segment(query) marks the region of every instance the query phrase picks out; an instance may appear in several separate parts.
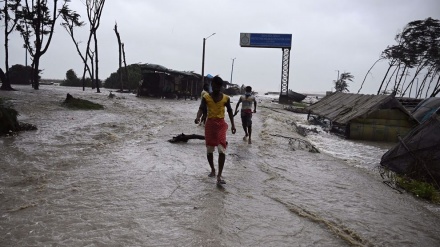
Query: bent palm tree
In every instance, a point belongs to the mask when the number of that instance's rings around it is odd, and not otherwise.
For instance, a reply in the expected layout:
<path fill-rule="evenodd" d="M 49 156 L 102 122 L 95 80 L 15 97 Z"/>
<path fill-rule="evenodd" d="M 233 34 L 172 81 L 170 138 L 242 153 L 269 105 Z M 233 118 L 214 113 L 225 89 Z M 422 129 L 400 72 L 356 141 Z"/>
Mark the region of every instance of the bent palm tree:
<path fill-rule="evenodd" d="M 355 77 L 349 73 L 351 72 L 345 72 L 341 74 L 341 75 L 337 81 L 335 81 L 335 90 L 338 92 L 349 92 L 348 87 L 347 79 L 349 81 L 351 81 Z"/>

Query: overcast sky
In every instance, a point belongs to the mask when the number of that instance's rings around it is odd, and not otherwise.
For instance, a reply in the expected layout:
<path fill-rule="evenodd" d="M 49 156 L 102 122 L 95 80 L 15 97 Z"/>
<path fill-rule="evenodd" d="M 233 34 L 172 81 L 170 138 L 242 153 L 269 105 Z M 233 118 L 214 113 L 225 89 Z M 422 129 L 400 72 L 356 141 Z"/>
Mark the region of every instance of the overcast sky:
<path fill-rule="evenodd" d="M 148 63 L 159 64 L 171 69 L 201 73 L 203 40 L 213 33 L 217 33 L 206 40 L 205 74 L 220 75 L 224 80 L 231 81 L 232 59 L 236 58 L 234 62 L 232 82 L 241 85 L 251 85 L 255 91 L 280 91 L 281 79 L 282 50 L 275 48 L 244 48 L 239 45 L 240 33 L 269 33 L 292 34 L 292 46 L 290 54 L 290 65 L 289 88 L 298 92 L 323 92 L 332 90 L 338 73 L 349 72 L 354 76 L 354 81 L 348 84 L 350 92 L 357 92 L 369 69 L 387 46 L 396 44 L 394 37 L 408 22 L 429 18 L 440 19 L 440 0 L 253 0 L 108 0 L 105 5 L 98 33 L 99 53 L 99 76 L 103 81 L 118 69 L 118 44 L 114 29 L 116 21 L 122 41 L 125 45 L 127 64 L 140 63 Z M 78 75 L 82 74 L 82 62 L 68 33 L 58 24 L 48 51 L 41 59 L 42 78 L 64 79 L 67 70 L 73 69 Z M 367 77 L 361 93 L 367 94 L 376 93 L 385 72 L 386 62 L 380 62 Z M 10 40 L 10 66 L 17 64 L 24 64 L 25 54 L 21 37 L 15 34 Z M 84 22 L 86 19 L 84 0 L 72 0 L 71 8 L 81 14 Z M 84 49 L 88 31 L 86 26 L 76 31 Z M 4 49 L 2 49 L 0 66 L 4 69 Z"/>

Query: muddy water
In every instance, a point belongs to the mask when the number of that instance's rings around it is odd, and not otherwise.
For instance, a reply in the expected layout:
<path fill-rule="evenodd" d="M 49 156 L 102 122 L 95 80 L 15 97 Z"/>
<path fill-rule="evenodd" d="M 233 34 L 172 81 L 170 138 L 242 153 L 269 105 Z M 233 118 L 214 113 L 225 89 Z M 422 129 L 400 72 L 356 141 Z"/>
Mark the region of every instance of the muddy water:
<path fill-rule="evenodd" d="M 89 89 L 84 93 L 81 89 L 42 85 L 40 90 L 17 86 L 17 92 L 0 92 L 0 96 L 9 98 L 19 112 L 21 121 L 38 125 L 38 131 L 21 133 L 17 136 L 0 138 L 0 246 L 352 246 L 439 246 L 440 239 L 439 207 L 416 199 L 407 194 L 400 194 L 387 187 L 374 169 L 384 147 L 373 143 L 347 142 L 324 133 L 300 137 L 291 123 L 304 124 L 304 116 L 287 112 L 275 104 L 261 100 L 254 122 L 253 144 L 249 145 L 242 140 L 243 131 L 237 117 L 237 134 L 228 136 L 229 145 L 224 175 L 227 184 L 222 187 L 215 186 L 215 179 L 209 178 L 203 140 L 191 140 L 187 143 L 174 144 L 166 141 L 177 134 L 203 134 L 203 128 L 193 124 L 199 101 L 193 101 L 140 98 L 126 94 L 110 99 L 106 89 L 98 95 Z M 74 111 L 63 108 L 61 104 L 67 93 L 102 104 L 106 109 L 98 111 Z M 317 154 L 308 152 L 295 138 L 308 140 L 324 152 Z"/>

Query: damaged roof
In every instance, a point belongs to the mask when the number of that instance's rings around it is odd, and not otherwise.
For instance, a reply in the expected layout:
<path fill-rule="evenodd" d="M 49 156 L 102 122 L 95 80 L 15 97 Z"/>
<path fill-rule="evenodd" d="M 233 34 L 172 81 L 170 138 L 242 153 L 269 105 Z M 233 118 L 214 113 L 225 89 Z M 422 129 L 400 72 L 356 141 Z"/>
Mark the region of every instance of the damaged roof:
<path fill-rule="evenodd" d="M 381 109 L 388 109 L 397 108 L 401 110 L 411 118 L 411 115 L 393 95 L 371 95 L 355 94 L 336 92 L 323 98 L 313 105 L 306 107 L 312 114 L 318 115 L 340 124 L 346 124 L 353 119 L 363 116 L 367 116 L 374 111 Z"/>
<path fill-rule="evenodd" d="M 193 72 L 187 71 L 181 71 L 170 69 L 167 68 L 161 65 L 156 64 L 146 63 L 147 64 L 142 64 L 140 65 L 142 72 L 146 72 L 150 71 L 155 72 L 160 72 L 172 74 L 183 75 L 185 76 L 202 77 L 198 74 Z"/>

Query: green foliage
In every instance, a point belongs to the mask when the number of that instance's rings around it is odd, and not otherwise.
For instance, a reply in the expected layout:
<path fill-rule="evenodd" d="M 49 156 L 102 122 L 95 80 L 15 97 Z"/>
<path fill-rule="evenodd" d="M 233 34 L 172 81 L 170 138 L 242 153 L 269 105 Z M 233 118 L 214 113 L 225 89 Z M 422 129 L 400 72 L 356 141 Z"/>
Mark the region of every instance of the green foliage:
<path fill-rule="evenodd" d="M 25 45 L 28 50 L 33 62 L 33 66 L 38 72 L 40 63 L 40 59 L 47 51 L 53 36 L 56 20 L 59 16 L 58 9 L 58 0 L 54 1 L 40 0 L 34 0 L 32 1 L 24 1 L 27 3 L 22 5 L 14 11 L 18 20 L 16 29 L 23 38 Z M 34 73 L 32 78 L 34 89 L 39 89 L 39 77 L 37 73 Z M 61 0 L 63 9 L 67 8 L 67 3 L 71 0 Z"/>
<path fill-rule="evenodd" d="M 79 78 L 77 76 L 73 69 L 69 69 L 66 73 L 66 78 L 61 84 L 61 86 L 67 86 L 78 87 L 82 87 L 83 85 L 82 80 Z M 88 87 L 92 87 L 92 81 L 90 78 L 86 78 L 85 81 L 85 86 Z"/>
<path fill-rule="evenodd" d="M 8 134 L 11 131 L 15 131 L 19 129 L 19 123 L 17 119 L 18 113 L 15 109 L 13 109 L 8 105 L 6 104 L 2 98 L 0 98 L 0 135 Z"/>
<path fill-rule="evenodd" d="M 116 72 L 112 73 L 109 78 L 106 79 L 104 83 L 104 87 L 107 88 L 117 89 L 121 89 L 121 84 L 119 81 L 119 76 L 118 74 L 119 70 L 122 74 L 123 86 L 124 89 L 134 90 L 138 88 L 139 84 L 139 83 L 142 79 L 142 75 L 141 68 L 139 64 L 132 64 L 127 66 L 128 76 L 127 74 L 124 67 L 123 67 Z"/>
<path fill-rule="evenodd" d="M 338 80 L 335 83 L 335 90 L 338 92 L 349 92 L 348 88 L 348 84 L 347 80 L 350 81 L 355 77 L 348 72 L 344 72 L 346 73 L 342 73 Z"/>
<path fill-rule="evenodd" d="M 75 82 L 79 80 L 79 79 L 76 74 L 73 70 L 74 69 L 71 69 L 67 71 L 66 74 L 66 79 L 67 81 L 71 81 Z"/>
<path fill-rule="evenodd" d="M 16 9 L 16 14 L 19 18 L 19 22 L 17 26 L 17 29 L 23 37 L 27 46 L 32 50 L 42 48 L 40 47 L 34 47 L 32 42 L 30 42 L 31 37 L 37 34 L 39 30 L 40 35 L 47 35 L 51 33 L 52 26 L 55 24 L 51 17 L 51 9 L 47 1 L 37 0 L 36 2 L 32 1 L 32 5 L 25 5 L 20 9 Z"/>
<path fill-rule="evenodd" d="M 31 79 L 33 71 L 32 67 L 28 66 L 27 67 L 20 64 L 17 64 L 8 69 L 8 74 L 11 84 L 22 84 L 27 85 L 31 83 Z M 40 69 L 39 74 L 41 71 Z M 40 80 L 40 75 L 39 78 Z"/>
<path fill-rule="evenodd" d="M 384 90 L 388 90 L 387 87 L 393 77 L 395 78 L 394 85 L 391 82 L 392 90 L 396 92 L 400 89 L 400 95 L 404 96 L 407 92 L 413 88 L 413 85 L 417 79 L 416 97 L 421 97 L 423 90 L 426 96 L 431 93 L 430 97 L 433 97 L 440 93 L 440 86 L 435 79 L 440 73 L 438 69 L 440 66 L 440 21 L 430 18 L 426 18 L 428 19 L 412 21 L 405 26 L 402 32 L 398 33 L 395 38 L 397 45 L 388 46 L 381 54 L 381 58 L 389 60 L 389 68 L 383 79 L 382 83 L 377 93 L 382 91 L 383 84 L 388 77 L 388 81 Z M 394 68 L 392 73 L 389 74 L 391 68 Z M 422 80 L 418 82 L 419 76 Z"/>
<path fill-rule="evenodd" d="M 60 84 L 63 86 L 72 86 L 81 87 L 82 85 L 81 81 L 77 76 L 73 69 L 69 69 L 66 73 L 66 79 Z"/>
<path fill-rule="evenodd" d="M 68 34 L 73 35 L 73 28 L 76 27 L 81 27 L 85 25 L 85 23 L 79 20 L 81 16 L 75 11 L 71 10 L 66 6 L 62 6 L 64 7 L 59 10 L 62 19 L 65 21 L 60 24 L 70 33 Z"/>
<path fill-rule="evenodd" d="M 407 191 L 413 194 L 418 197 L 437 203 L 440 203 L 440 195 L 439 193 L 432 184 L 416 180 L 398 176 L 397 179 L 397 184 L 403 188 Z"/>

